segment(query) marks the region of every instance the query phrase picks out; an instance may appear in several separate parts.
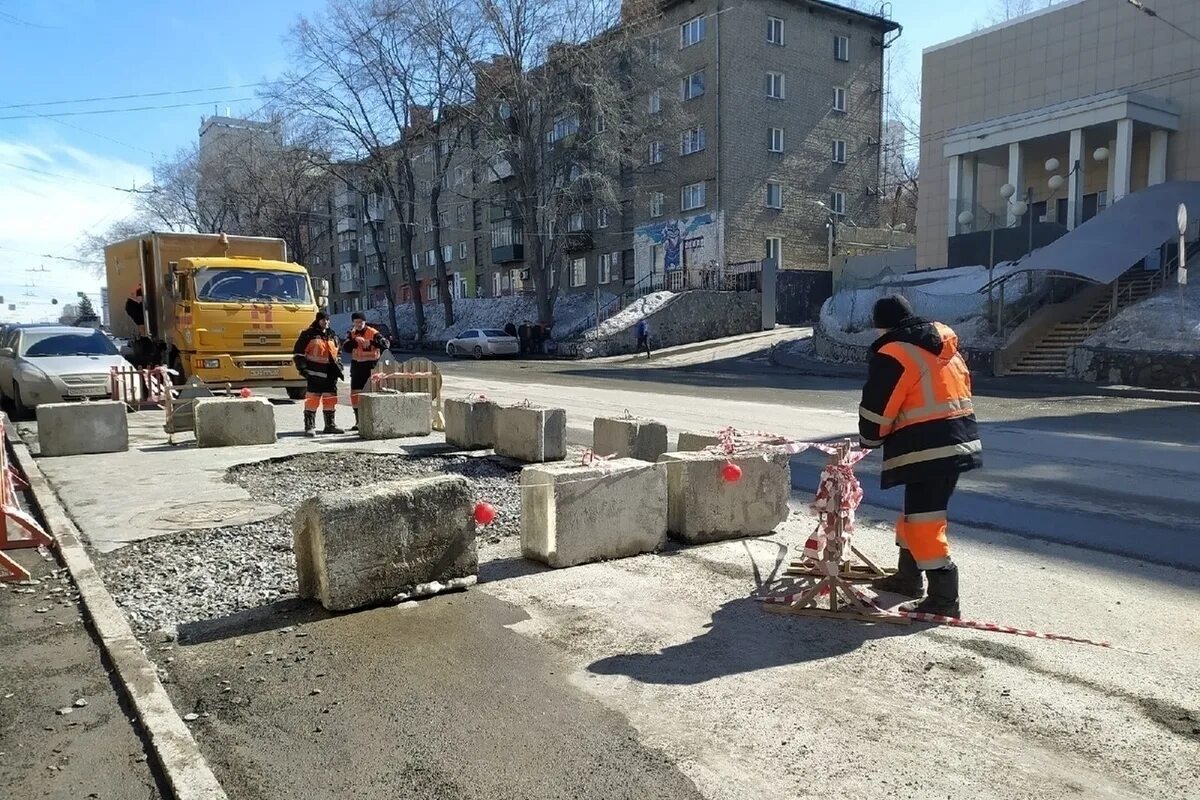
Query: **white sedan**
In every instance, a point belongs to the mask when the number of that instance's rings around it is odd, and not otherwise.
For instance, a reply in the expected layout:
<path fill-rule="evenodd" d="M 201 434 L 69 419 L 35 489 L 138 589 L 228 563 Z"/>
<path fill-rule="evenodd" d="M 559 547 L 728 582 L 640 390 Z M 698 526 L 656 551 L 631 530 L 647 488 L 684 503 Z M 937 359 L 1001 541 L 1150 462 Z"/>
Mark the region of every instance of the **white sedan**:
<path fill-rule="evenodd" d="M 487 356 L 515 355 L 519 353 L 519 343 L 517 338 L 506 334 L 502 330 L 488 329 L 470 329 L 461 332 L 458 336 L 447 342 L 446 351 L 451 357 L 470 355 L 478 359 Z"/>
<path fill-rule="evenodd" d="M 110 371 L 112 367 L 129 367 L 128 362 L 121 356 L 113 342 L 102 332 L 87 328 L 59 326 L 19 326 L 7 333 L 0 349 L 0 392 L 12 402 L 17 417 L 27 416 L 37 405 L 87 399 L 105 399 L 111 396 Z"/>

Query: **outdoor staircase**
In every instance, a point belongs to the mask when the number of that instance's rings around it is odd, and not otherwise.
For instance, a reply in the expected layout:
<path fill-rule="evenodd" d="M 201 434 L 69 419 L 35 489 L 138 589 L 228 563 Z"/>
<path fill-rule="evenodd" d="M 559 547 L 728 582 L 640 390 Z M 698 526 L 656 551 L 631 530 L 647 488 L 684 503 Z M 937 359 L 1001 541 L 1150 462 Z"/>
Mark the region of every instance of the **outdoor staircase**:
<path fill-rule="evenodd" d="M 1160 272 L 1135 269 L 1126 273 L 1116 282 L 1113 292 L 1097 302 L 1075 319 L 1060 323 L 1050 330 L 1042 340 L 1025 352 L 1009 370 L 1010 374 L 1061 376 L 1065 374 L 1072 349 L 1080 345 L 1105 323 L 1123 309 L 1140 302 L 1154 293 L 1160 284 L 1161 276 Z"/>

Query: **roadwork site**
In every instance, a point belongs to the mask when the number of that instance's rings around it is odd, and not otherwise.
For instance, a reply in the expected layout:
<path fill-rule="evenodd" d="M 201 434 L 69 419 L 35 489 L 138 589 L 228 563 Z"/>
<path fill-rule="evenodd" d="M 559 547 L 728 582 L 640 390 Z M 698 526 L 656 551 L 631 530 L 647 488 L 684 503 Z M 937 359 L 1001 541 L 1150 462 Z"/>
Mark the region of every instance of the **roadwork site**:
<path fill-rule="evenodd" d="M 47 519 L 60 503 L 211 772 L 228 798 L 629 798 L 885 797 L 906 798 L 1192 798 L 1200 781 L 1200 575 L 1191 571 L 982 527 L 954 524 L 955 559 L 964 574 L 963 617 L 1112 643 L 1107 647 L 916 623 L 904 625 L 765 613 L 759 598 L 776 587 L 819 523 L 809 504 L 817 487 L 787 484 L 785 519 L 766 534 L 688 545 L 675 536 L 645 553 L 555 569 L 533 559 L 522 541 L 522 459 L 448 445 L 444 433 L 368 442 L 351 433 L 304 439 L 300 407 L 277 397 L 270 406 L 280 435 L 275 444 L 196 448 L 187 434 L 168 445 L 161 411 L 128 415 L 128 450 L 38 458 L 38 424 L 20 423 L 19 468 L 36 468 L 46 482 L 36 503 Z M 39 566 L 41 584 L 0 587 L 0 638 L 19 658 L 0 661 L 0 780 L 19 797 L 155 797 L 173 754 L 153 749 L 143 763 L 137 713 L 117 710 L 125 690 L 118 678 L 106 693 L 98 653 L 88 677 L 31 681 L 32 676 L 71 675 L 72 664 L 49 668 L 61 636 L 75 636 L 78 653 L 93 647 L 69 591 L 46 594 L 52 565 L 30 549 L 20 559 Z M 429 486 L 456 498 L 460 479 L 480 521 L 466 550 L 478 560 L 468 588 L 335 613 L 298 594 L 296 513 L 319 492 L 362 501 L 364 517 L 411 502 L 414 518 L 427 519 L 418 492 Z M 581 434 L 625 400 L 615 391 L 591 408 L 564 396 L 565 429 L 544 409 L 515 405 L 539 426 L 538 459 L 582 466 L 605 454 Z M 47 768 L 56 761 L 37 732 L 94 712 L 95 702 L 65 718 L 54 715 L 76 687 L 107 696 L 96 750 L 76 740 L 61 757 L 79 778 L 68 784 Z M 871 507 L 874 479 L 863 477 L 867 497 L 854 532 L 854 546 L 882 565 L 895 559 L 890 513 Z M 791 408 L 793 435 L 815 439 L 845 435 L 842 415 Z M 335 558 L 339 506 L 327 499 L 322 557 Z M 730 400 L 725 425 L 755 425 L 758 408 Z M 792 456 L 791 476 L 807 476 L 824 456 Z M 465 397 L 485 386 L 451 379 L 446 397 Z M 413 498 L 384 496 L 381 483 L 413 485 Z M 346 575 L 332 565 L 319 576 L 335 594 Z M 685 404 L 665 416 L 673 450 Z M 419 555 L 399 557 L 379 572 L 421 567 Z M 487 391 L 515 403 L 523 388 L 488 384 Z M 108 791 L 113 774 L 141 790 Z M 67 600 L 39 613 L 47 597 Z"/>

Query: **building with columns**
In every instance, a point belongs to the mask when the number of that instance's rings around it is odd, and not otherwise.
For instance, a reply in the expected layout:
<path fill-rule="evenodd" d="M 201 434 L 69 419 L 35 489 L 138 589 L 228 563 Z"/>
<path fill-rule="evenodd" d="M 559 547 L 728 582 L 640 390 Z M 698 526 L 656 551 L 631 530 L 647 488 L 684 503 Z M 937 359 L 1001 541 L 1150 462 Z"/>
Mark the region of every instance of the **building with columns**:
<path fill-rule="evenodd" d="M 921 180 L 918 216 L 918 266 L 927 268 L 981 263 L 981 247 L 993 229 L 1007 229 L 998 239 L 1006 251 L 998 257 L 1015 258 L 1076 228 L 1131 193 L 1165 181 L 1200 180 L 1200 3 L 1196 0 L 1153 0 L 1156 19 L 1131 3 L 1114 0 L 1066 0 L 1056 5 L 930 48 L 924 51 L 921 126 Z"/>

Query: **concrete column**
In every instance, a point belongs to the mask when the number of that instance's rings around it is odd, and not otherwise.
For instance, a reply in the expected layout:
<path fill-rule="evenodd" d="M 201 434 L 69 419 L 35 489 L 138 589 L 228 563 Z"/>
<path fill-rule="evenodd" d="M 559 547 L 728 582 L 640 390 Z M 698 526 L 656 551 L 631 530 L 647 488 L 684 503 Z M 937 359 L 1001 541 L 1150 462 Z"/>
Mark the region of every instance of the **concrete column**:
<path fill-rule="evenodd" d="M 1007 182 L 1015 188 L 1015 193 L 1012 199 L 1008 204 L 1008 216 L 1007 223 L 1010 228 L 1018 223 L 1019 218 L 1014 215 L 1012 208 L 1012 202 L 1025 199 L 1026 194 L 1023 179 L 1024 168 L 1023 163 L 1023 152 L 1021 143 L 1016 142 L 1009 145 L 1008 166 L 1008 173 Z"/>
<path fill-rule="evenodd" d="M 1086 156 L 1084 152 L 1085 143 L 1082 129 L 1075 129 L 1070 132 L 1070 150 L 1067 168 L 1071 171 L 1068 181 L 1068 198 L 1066 228 L 1072 231 L 1079 223 L 1082 207 L 1082 194 L 1086 165 Z"/>
<path fill-rule="evenodd" d="M 986 221 L 980 218 L 980 213 L 977 207 L 977 185 L 978 159 L 974 156 L 968 156 L 963 158 L 962 173 L 962 184 L 960 190 L 960 204 L 964 210 L 968 210 L 976 217 L 972 226 L 973 230 L 981 230 L 980 226 Z"/>
<path fill-rule="evenodd" d="M 1165 130 L 1156 130 L 1151 133 L 1149 161 L 1148 185 L 1151 186 L 1166 182 L 1167 178 L 1167 156 L 1169 137 L 1169 132 Z"/>
<path fill-rule="evenodd" d="M 1111 201 L 1114 203 L 1129 194 L 1131 177 L 1133 133 L 1133 121 L 1127 118 L 1117 121 L 1117 136 L 1115 148 L 1112 153 L 1114 177 Z"/>
<path fill-rule="evenodd" d="M 959 233 L 958 215 L 960 211 L 959 204 L 959 196 L 962 168 L 962 157 L 953 155 L 949 160 L 948 169 L 948 220 L 947 236 L 952 237 Z"/>
<path fill-rule="evenodd" d="M 1116 149 L 1116 144 L 1115 140 L 1108 140 L 1107 147 L 1110 154 L 1107 163 L 1107 180 L 1106 184 L 1107 196 L 1106 207 L 1110 207 L 1113 202 L 1115 186 L 1115 171 L 1116 161 L 1115 157 Z"/>

